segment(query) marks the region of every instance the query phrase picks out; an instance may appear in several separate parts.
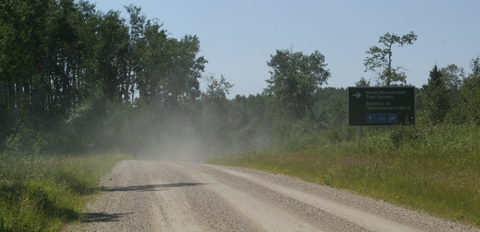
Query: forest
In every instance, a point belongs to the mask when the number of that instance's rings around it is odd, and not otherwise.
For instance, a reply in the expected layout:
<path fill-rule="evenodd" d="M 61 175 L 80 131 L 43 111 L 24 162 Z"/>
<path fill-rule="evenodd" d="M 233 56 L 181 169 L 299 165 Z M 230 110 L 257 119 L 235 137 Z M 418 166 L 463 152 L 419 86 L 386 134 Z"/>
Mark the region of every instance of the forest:
<path fill-rule="evenodd" d="M 218 155 L 252 154 L 265 152 L 292 153 L 358 141 L 357 128 L 348 127 L 347 89 L 324 87 L 331 75 L 326 63 L 328 59 L 318 51 L 308 54 L 280 48 L 272 52 L 271 59 L 266 61 L 271 71 L 264 91 L 255 95 L 227 97 L 234 83 L 230 83 L 227 76 L 209 76 L 204 73 L 208 57 L 199 56 L 201 39 L 193 34 L 174 39 L 157 19 L 148 19 L 139 6 L 131 5 L 124 7 L 130 18 L 123 18 L 119 11 L 100 12 L 94 4 L 84 0 L 5 0 L 0 3 L 0 157 L 4 160 L 35 156 L 79 156 L 117 152 L 143 158 L 202 162 L 206 158 Z M 469 70 L 453 64 L 441 68 L 433 64 L 430 73 L 424 73 L 429 83 L 416 87 L 416 125 L 402 125 L 386 128 L 365 128 L 365 137 L 384 133 L 387 139 L 382 141 L 391 149 L 442 131 L 457 130 L 451 128 L 477 128 L 466 132 L 462 129 L 459 133 L 466 138 L 477 133 L 480 125 L 480 57 L 464 57 L 471 60 Z M 387 33 L 380 37 L 379 43 L 366 50 L 365 68 L 375 76 L 372 82 L 362 77 L 350 86 L 408 86 L 408 80 L 403 68 L 391 66 L 392 46 L 414 46 L 418 36 L 411 32 L 403 36 Z M 205 80 L 208 84 L 205 90 L 200 89 L 200 80 Z M 0 170 L 0 178 L 10 175 L 5 170 Z M 0 229 L 7 224 L 0 219 Z M 322 183 L 332 183 L 326 177 Z M 3 187 L 0 191 L 11 191 Z"/>
<path fill-rule="evenodd" d="M 302 149 L 303 144 L 289 145 L 291 139 L 308 134 L 338 134 L 339 139 L 350 139 L 353 132 L 346 126 L 347 100 L 345 88 L 321 88 L 330 76 L 324 55 L 317 51 L 311 55 L 285 50 L 277 50 L 268 64 L 273 70 L 266 90 L 254 96 L 237 96 L 233 99 L 225 98 L 233 84 L 228 82 L 226 77 L 207 76 L 203 74 L 208 59 L 199 55 L 200 39 L 194 35 L 186 35 L 181 38 L 171 38 L 168 32 L 158 20 L 148 19 L 136 5 L 125 6 L 129 19 L 122 18 L 119 11 L 100 12 L 95 9 L 95 5 L 86 1 L 6 1 L 1 4 L 0 91 L 0 149 L 9 153 L 24 154 L 76 154 L 107 151 L 113 149 L 137 154 L 153 143 L 158 152 L 180 153 L 189 151 L 174 151 L 186 144 L 203 155 L 277 148 Z M 467 74 L 464 69 L 453 64 L 442 68 L 433 67 L 427 85 L 418 88 L 417 107 L 419 123 L 480 124 L 479 102 L 480 69 L 479 56 L 471 60 L 471 72 Z M 381 69 L 376 85 L 385 86 L 407 84 L 405 73 L 372 59 L 390 53 L 392 44 L 411 45 L 417 36 L 412 32 L 402 37 L 388 33 L 383 37 L 384 49 L 374 46 L 366 53 L 373 55 L 365 60 L 366 67 L 372 70 Z M 202 78 L 208 81 L 208 88 L 202 91 L 198 82 Z M 362 78 L 356 85 L 371 85 Z M 178 146 L 160 146 L 174 142 Z"/>

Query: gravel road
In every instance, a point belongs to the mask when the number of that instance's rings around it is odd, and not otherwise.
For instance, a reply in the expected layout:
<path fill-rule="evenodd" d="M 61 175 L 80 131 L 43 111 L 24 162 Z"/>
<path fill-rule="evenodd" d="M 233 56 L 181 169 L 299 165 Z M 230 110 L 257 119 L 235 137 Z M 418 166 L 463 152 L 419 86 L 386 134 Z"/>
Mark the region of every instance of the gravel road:
<path fill-rule="evenodd" d="M 380 201 L 362 197 L 342 191 L 309 183 L 282 175 L 275 175 L 253 170 L 212 165 L 146 161 L 120 161 L 103 181 L 102 193 L 93 204 L 87 206 L 86 213 L 80 224 L 64 228 L 65 231 L 244 231 L 425 231 L 480 231 L 472 227 L 439 219 L 405 209 Z"/>

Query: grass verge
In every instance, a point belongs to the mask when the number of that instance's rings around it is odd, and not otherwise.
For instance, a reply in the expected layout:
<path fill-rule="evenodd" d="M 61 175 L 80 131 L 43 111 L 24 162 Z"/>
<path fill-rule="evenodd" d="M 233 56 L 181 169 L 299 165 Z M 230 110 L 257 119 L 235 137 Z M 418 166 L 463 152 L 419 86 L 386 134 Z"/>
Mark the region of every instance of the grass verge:
<path fill-rule="evenodd" d="M 0 231 L 57 231 L 63 224 L 78 221 L 81 216 L 81 210 L 94 194 L 98 192 L 99 177 L 109 172 L 119 160 L 131 158 L 130 156 L 117 154 L 110 154 L 75 156 L 36 156 L 16 157 L 4 153 L 0 155 Z"/>
<path fill-rule="evenodd" d="M 398 205 L 430 214 L 435 216 L 478 226 L 480 225 L 480 183 L 477 179 L 480 175 L 480 129 L 477 125 L 472 127 L 462 126 L 442 125 L 436 126 L 413 127 L 409 126 L 386 129 L 382 128 L 372 129 L 364 129 L 364 137 L 360 139 L 354 139 L 350 141 L 330 142 L 325 138 L 318 140 L 318 145 L 314 148 L 296 152 L 258 152 L 249 154 L 212 157 L 207 162 L 216 164 L 247 167 L 297 177 L 307 181 L 342 189 L 383 200 Z"/>

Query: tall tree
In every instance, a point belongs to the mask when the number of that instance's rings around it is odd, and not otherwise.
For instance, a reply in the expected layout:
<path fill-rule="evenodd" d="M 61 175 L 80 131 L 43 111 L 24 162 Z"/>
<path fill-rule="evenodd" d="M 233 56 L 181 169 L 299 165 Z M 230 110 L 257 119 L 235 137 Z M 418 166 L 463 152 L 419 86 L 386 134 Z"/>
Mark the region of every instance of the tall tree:
<path fill-rule="evenodd" d="M 448 89 L 450 102 L 452 105 L 456 105 L 460 102 L 458 102 L 459 92 L 464 80 L 466 76 L 464 69 L 455 65 L 456 64 L 451 64 L 446 67 L 445 67 L 440 70 L 442 77 L 447 89 Z"/>
<path fill-rule="evenodd" d="M 270 71 L 271 77 L 267 82 L 268 86 L 265 90 L 268 94 L 273 94 L 282 108 L 287 110 L 290 115 L 297 119 L 303 118 L 308 113 L 313 121 L 319 122 L 312 108 L 314 104 L 314 100 L 313 95 L 318 88 L 324 83 L 326 83 L 331 74 L 327 68 L 326 70 L 325 56 L 316 51 L 309 55 L 305 55 L 301 52 L 294 52 L 287 50 L 277 50 L 275 55 L 271 55 L 271 60 L 267 62 L 268 66 L 274 70 Z"/>
<path fill-rule="evenodd" d="M 244 152 L 257 149 L 264 148 L 267 146 L 268 142 L 266 129 L 269 128 L 269 123 L 264 119 L 265 109 L 264 101 L 261 95 L 257 94 L 255 97 L 254 95 L 244 96 L 236 95 L 235 99 L 230 100 L 229 120 L 228 121 L 232 143 L 232 147 L 234 151 L 239 151 Z"/>
<path fill-rule="evenodd" d="M 423 85 L 425 96 L 423 100 L 425 109 L 428 116 L 430 120 L 434 123 L 439 123 L 443 121 L 450 107 L 449 97 L 448 94 L 448 90 L 442 77 L 442 73 L 438 69 L 436 64 L 430 73 L 430 77 L 427 85 Z"/>
<path fill-rule="evenodd" d="M 364 64 L 366 68 L 365 72 L 369 71 L 373 71 L 378 73 L 378 78 L 381 85 L 389 86 L 394 83 L 401 84 L 401 83 L 406 84 L 406 75 L 401 66 L 392 67 L 392 49 L 393 45 L 398 44 L 399 48 L 405 45 L 411 45 L 417 40 L 417 36 L 412 32 L 407 34 L 400 37 L 399 35 L 387 33 L 379 38 L 379 42 L 381 45 L 381 47 L 375 46 L 370 47 L 366 52 L 369 56 L 364 60 Z"/>
<path fill-rule="evenodd" d="M 126 69 L 128 62 L 128 46 L 130 37 L 128 28 L 125 23 L 125 19 L 120 17 L 120 11 L 109 11 L 102 17 L 102 21 L 98 26 L 98 34 L 100 41 L 97 48 L 97 62 L 98 67 L 97 80 L 103 84 L 103 90 L 106 97 L 109 101 L 118 101 L 122 99 L 120 87 L 124 81 L 128 76 L 128 70 Z"/>
<path fill-rule="evenodd" d="M 127 76 L 121 88 L 124 93 L 124 100 L 131 100 L 133 103 L 136 87 L 136 83 L 140 77 L 142 70 L 143 70 L 141 66 L 142 54 L 145 50 L 146 43 L 144 35 L 146 23 L 146 16 L 141 13 L 141 7 L 135 6 L 133 4 L 124 7 L 130 15 L 129 24 L 130 22 L 130 39 L 128 47 L 128 54 Z"/>
<path fill-rule="evenodd" d="M 167 107 L 174 107 L 197 99 L 200 95 L 198 78 L 201 78 L 201 74 L 204 70 L 205 65 L 208 61 L 202 56 L 197 56 L 200 49 L 200 42 L 198 37 L 188 35 L 179 40 L 167 37 L 167 33 L 158 22 L 147 22 L 145 30 L 145 51 L 142 56 L 142 60 L 141 65 L 143 69 L 138 84 L 138 88 L 140 92 L 140 96 L 150 102 L 156 102 Z"/>
<path fill-rule="evenodd" d="M 480 56 L 476 56 L 478 57 L 473 58 L 470 65 L 472 72 L 468 76 L 468 77 L 464 79 L 464 83 L 460 90 L 459 96 L 460 104 L 462 108 L 462 112 L 465 116 L 465 120 L 470 123 L 474 123 L 480 126 L 480 64 Z"/>
<path fill-rule="evenodd" d="M 209 147 L 213 147 L 212 151 L 216 149 L 219 149 L 213 152 L 219 152 L 228 147 L 230 140 L 231 125 L 228 121 L 230 110 L 229 103 L 226 96 L 234 85 L 225 80 L 223 74 L 219 80 L 213 76 L 207 78 L 208 85 L 207 86 L 207 91 L 201 96 L 202 107 L 203 135 L 203 139 Z"/>
<path fill-rule="evenodd" d="M 102 142 L 93 137 L 83 136 L 88 133 L 100 135 L 102 130 L 114 131 L 110 128 L 97 126 L 98 133 L 91 133 L 85 125 L 94 125 L 98 121 L 104 120 L 104 113 L 133 99 L 136 90 L 140 90 L 140 97 L 148 103 L 154 101 L 160 106 L 167 105 L 173 108 L 180 108 L 197 100 L 200 95 L 198 79 L 203 71 L 206 60 L 202 57 L 197 55 L 200 50 L 200 43 L 198 37 L 189 35 L 179 39 L 169 38 L 166 33 L 156 21 L 147 21 L 140 8 L 133 5 L 125 7 L 130 16 L 129 25 L 117 10 L 104 13 L 95 10 L 95 5 L 85 0 L 8 0 L 0 2 L 0 123 L 0 148 L 5 138 L 19 132 L 19 128 L 23 124 L 36 130 L 44 129 L 54 133 L 70 130 L 62 140 L 76 148 Z M 147 109 L 156 108 L 148 104 Z M 182 114 L 191 117 L 196 114 Z M 77 145 L 72 144 L 76 139 Z M 107 125 L 99 122 L 98 125 Z M 112 123 L 116 126 L 120 123 Z"/>

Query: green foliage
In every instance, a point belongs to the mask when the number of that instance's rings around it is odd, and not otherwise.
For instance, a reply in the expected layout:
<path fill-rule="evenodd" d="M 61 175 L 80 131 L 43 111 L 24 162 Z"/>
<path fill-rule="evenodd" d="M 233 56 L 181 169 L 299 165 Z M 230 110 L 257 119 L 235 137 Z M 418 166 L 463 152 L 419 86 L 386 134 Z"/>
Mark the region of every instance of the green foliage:
<path fill-rule="evenodd" d="M 357 135 L 358 131 L 358 128 L 352 128 L 348 126 L 345 121 L 343 125 L 336 127 L 332 127 L 324 133 L 325 138 L 326 138 L 329 143 L 335 143 L 343 141 L 349 141 L 354 140 Z"/>
<path fill-rule="evenodd" d="M 225 152 L 225 149 L 231 145 L 230 131 L 231 131 L 230 127 L 229 118 L 230 108 L 229 103 L 226 97 L 233 85 L 226 81 L 223 75 L 219 80 L 212 76 L 207 79 L 208 85 L 206 93 L 202 95 L 201 99 L 202 107 L 202 127 L 204 142 L 210 147 L 214 149 L 210 152 L 217 153 Z"/>
<path fill-rule="evenodd" d="M 407 45 L 411 45 L 417 40 L 417 36 L 412 32 L 402 36 L 401 37 L 395 34 L 386 33 L 386 34 L 380 37 L 379 42 L 383 47 L 374 46 L 370 47 L 366 53 L 370 55 L 369 57 L 365 58 L 364 63 L 366 68 L 365 72 L 368 71 L 378 71 L 378 79 L 379 85 L 385 86 L 389 86 L 393 84 L 406 84 L 406 75 L 402 67 L 392 67 L 392 46 L 396 44 L 400 47 Z"/>
<path fill-rule="evenodd" d="M 293 122 L 286 118 L 277 118 L 274 124 L 272 125 L 274 134 L 274 149 L 281 151 L 297 151 L 305 149 L 315 145 L 314 141 L 318 133 L 309 128 L 309 125 L 311 125 L 310 120 L 307 118 Z"/>
<path fill-rule="evenodd" d="M 342 88 L 337 89 L 337 88 L 328 87 L 326 88 L 318 89 L 315 95 L 315 101 L 314 110 L 318 116 L 320 123 L 319 127 L 325 130 L 335 128 L 340 128 L 344 126 L 347 121 L 348 115 L 348 107 L 347 90 Z"/>
<path fill-rule="evenodd" d="M 423 100 L 423 106 L 428 115 L 429 120 L 434 123 L 444 122 L 443 121 L 450 108 L 450 104 L 454 102 L 449 99 L 449 91 L 447 88 L 445 81 L 442 77 L 442 73 L 438 70 L 436 64 L 430 73 L 430 77 L 427 85 L 423 85 L 424 92 L 425 96 Z"/>
<path fill-rule="evenodd" d="M 184 119 L 193 117 L 189 111 L 200 97 L 199 79 L 207 61 L 198 54 L 200 50 L 200 42 L 197 36 L 187 35 L 179 39 L 171 38 L 156 20 L 148 20 L 139 7 L 132 5 L 125 7 L 130 16 L 129 25 L 118 11 L 98 12 L 94 5 L 86 1 L 61 0 L 57 1 L 43 0 L 34 2 L 23 0 L 19 1 L 3 1 L 0 5 L 0 22 L 0 100 L 0 148 L 17 153 L 76 153 L 100 151 L 115 149 L 138 150 L 144 144 L 140 142 L 150 136 L 152 128 L 161 130 L 168 126 L 165 119 L 175 117 Z M 134 107 L 135 97 L 139 97 L 146 105 L 138 108 Z M 144 124 L 136 117 L 148 119 Z M 141 124 L 142 128 L 132 128 Z"/>
<path fill-rule="evenodd" d="M 40 131 L 36 131 L 30 127 L 24 124 L 20 124 L 17 134 L 13 134 L 8 137 L 5 142 L 5 150 L 10 153 L 17 154 L 25 155 L 34 154 L 41 154 L 46 151 L 48 144 L 48 139 L 44 137 L 46 135 Z M 28 146 L 24 145 L 28 144 Z"/>
<path fill-rule="evenodd" d="M 100 176 L 108 172 L 116 162 L 128 156 L 113 154 L 73 157 L 57 156 L 13 156 L 3 152 L 0 156 L 0 199 L 0 231 L 51 231 L 58 230 L 63 223 L 79 221 L 82 214 L 81 209 L 97 190 L 98 181 Z"/>
<path fill-rule="evenodd" d="M 402 126 L 394 127 L 389 134 L 389 138 L 393 147 L 397 148 L 414 140 L 419 139 L 419 135 L 417 129 L 413 126 L 409 125 L 405 126 L 406 125 L 400 125 Z"/>
<path fill-rule="evenodd" d="M 146 153 L 152 158 L 164 153 L 174 157 L 197 152 L 200 159 L 208 154 L 261 152 L 261 162 L 280 159 L 270 151 L 292 154 L 306 153 L 306 172 L 302 172 L 302 164 L 288 162 L 295 156 L 285 155 L 274 166 L 277 171 L 294 167 L 292 173 L 301 173 L 314 181 L 340 187 L 350 186 L 347 175 L 355 176 L 352 180 L 365 185 L 353 188 L 365 191 L 372 176 L 381 177 L 376 186 L 388 196 L 401 184 L 403 188 L 418 189 L 411 181 L 425 173 L 418 168 L 433 156 L 433 163 L 443 168 L 442 159 L 454 164 L 455 171 L 446 168 L 455 177 L 457 171 L 477 175 L 476 167 L 459 168 L 461 162 L 479 162 L 466 154 L 475 154 L 474 143 L 480 119 L 480 62 L 478 57 L 471 61 L 472 74 L 466 75 L 462 68 L 452 64 L 439 70 L 435 66 L 430 75 L 429 83 L 417 91 L 418 125 L 389 128 L 364 128 L 362 140 L 357 139 L 356 128 L 347 127 L 347 96 L 344 88 L 319 88 L 331 77 L 324 57 L 318 50 L 309 55 L 286 50 L 277 50 L 267 63 L 271 69 L 267 87 L 262 94 L 236 97 L 230 100 L 226 97 L 233 85 L 222 76 L 218 79 L 209 76 L 207 90 L 201 93 L 199 83 L 207 61 L 200 53 L 200 39 L 193 34 L 174 39 L 158 20 L 147 19 L 138 6 L 130 5 L 125 7 L 130 19 L 122 18 L 120 11 L 98 12 L 88 1 L 59 0 L 21 1 L 0 2 L 0 136 L 0 151 L 9 152 L 1 156 L 0 193 L 0 230 L 39 230 L 57 227 L 47 226 L 52 215 L 64 215 L 69 221 L 78 216 L 70 204 L 61 205 L 60 188 L 74 194 L 90 194 L 94 170 L 88 168 L 103 162 L 76 166 L 70 163 L 73 158 L 33 158 L 27 155 L 92 153 L 118 150 L 136 154 Z M 364 63 L 367 71 L 377 72 L 380 85 L 406 84 L 404 68 L 392 66 L 392 46 L 412 45 L 418 36 L 411 32 L 403 36 L 387 33 L 379 39 L 380 46 L 372 46 Z M 418 190 L 429 194 L 449 186 L 433 178 L 422 180 L 429 186 L 444 186 Z M 371 82 L 362 78 L 356 85 L 368 86 Z M 403 170 L 409 173 L 408 180 L 397 176 Z M 462 161 L 449 157 L 456 153 L 461 154 Z M 442 200 L 447 199 L 448 191 L 437 196 Z M 249 165 L 258 165 L 253 154 Z M 472 180 L 456 175 L 462 182 Z M 399 184 L 388 186 L 386 180 Z M 27 212 L 49 212 L 33 215 Z M 412 161 L 416 169 L 407 166 Z M 243 160 L 237 156 L 235 163 Z M 468 211 L 459 210 L 461 215 Z"/>
<path fill-rule="evenodd" d="M 63 146 L 70 146 L 65 150 L 70 151 L 82 152 L 96 150 L 96 149 L 100 150 L 104 149 L 108 146 L 108 142 L 106 141 L 109 137 L 105 135 L 106 126 L 104 122 L 105 122 L 107 115 L 107 102 L 105 102 L 102 93 L 97 93 L 77 107 L 69 116 L 65 121 L 65 126 L 64 131 L 61 131 L 62 134 L 66 134 L 64 140 L 66 144 Z"/>
<path fill-rule="evenodd" d="M 230 103 L 229 117 L 228 122 L 230 126 L 231 146 L 232 152 L 243 152 L 263 150 L 269 148 L 270 142 L 270 134 L 268 131 L 271 127 L 271 123 L 266 115 L 266 105 L 264 96 L 258 94 L 256 95 L 249 95 L 248 97 L 237 95 Z"/>
<path fill-rule="evenodd" d="M 330 72 L 326 68 L 325 57 L 320 52 L 316 51 L 310 55 L 305 55 L 301 52 L 295 52 L 284 50 L 277 50 L 275 55 L 271 55 L 271 59 L 267 64 L 274 71 L 270 71 L 271 77 L 267 82 L 268 86 L 265 91 L 270 94 L 274 95 L 277 100 L 279 105 L 282 109 L 283 114 L 287 113 L 291 117 L 295 119 L 302 119 L 308 112 L 312 120 L 318 121 L 312 109 L 314 103 L 313 96 L 315 92 L 330 76 Z"/>
<path fill-rule="evenodd" d="M 472 73 L 465 79 L 460 91 L 459 95 L 460 105 L 463 117 L 466 123 L 472 123 L 480 126 L 480 63 L 480 58 L 478 55 L 476 58 L 472 59 L 471 64 Z"/>
<path fill-rule="evenodd" d="M 463 85 L 463 80 L 466 76 L 466 75 L 463 68 L 459 67 L 454 64 L 451 64 L 446 67 L 445 67 L 440 70 L 442 78 L 447 88 L 449 93 L 449 97 L 455 105 L 456 104 L 458 103 L 458 95 L 460 87 Z"/>
<path fill-rule="evenodd" d="M 362 78 L 357 82 L 355 82 L 355 86 L 360 87 L 369 87 L 370 85 L 370 80 L 367 81 L 364 77 L 360 77 Z"/>
<path fill-rule="evenodd" d="M 201 74 L 207 61 L 202 57 L 195 57 L 200 50 L 200 42 L 197 36 L 185 36 L 180 40 L 172 38 L 168 38 L 165 30 L 161 30 L 162 25 L 155 22 L 148 21 L 145 30 L 145 51 L 142 55 L 142 61 L 140 64 L 143 68 L 139 76 L 138 88 L 140 96 L 150 102 L 157 104 L 162 104 L 166 107 L 170 108 L 174 108 L 181 104 L 182 105 L 195 101 L 200 95 L 198 78 L 201 78 Z"/>

